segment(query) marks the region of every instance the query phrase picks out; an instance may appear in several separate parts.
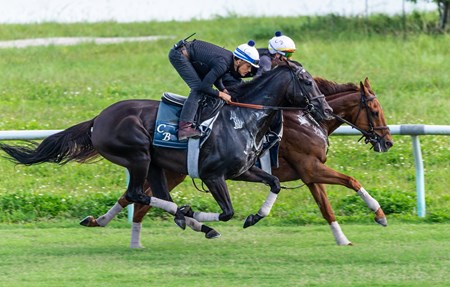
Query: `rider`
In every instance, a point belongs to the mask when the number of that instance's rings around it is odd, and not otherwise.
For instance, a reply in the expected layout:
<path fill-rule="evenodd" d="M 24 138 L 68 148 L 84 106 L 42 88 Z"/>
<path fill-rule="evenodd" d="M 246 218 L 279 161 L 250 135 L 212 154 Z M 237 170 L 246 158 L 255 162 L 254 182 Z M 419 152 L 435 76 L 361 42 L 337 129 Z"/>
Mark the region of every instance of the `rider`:
<path fill-rule="evenodd" d="M 255 68 L 252 72 L 256 77 L 261 75 L 265 72 L 269 71 L 277 66 L 281 62 L 291 58 L 292 54 L 297 50 L 294 41 L 290 38 L 284 35 L 279 31 L 277 31 L 274 37 L 269 40 L 267 49 L 258 49 L 260 56 L 259 68 L 255 71 Z M 282 130 L 282 123 L 283 119 L 281 110 L 276 113 L 271 125 L 269 132 L 265 135 L 265 139 L 263 147 L 263 151 L 269 149 L 269 153 L 271 161 L 272 167 L 279 167 L 278 157 L 279 141 L 281 140 Z"/>
<path fill-rule="evenodd" d="M 281 62 L 291 58 L 293 54 L 296 50 L 296 46 L 294 42 L 291 38 L 284 35 L 279 31 L 277 31 L 274 37 L 269 40 L 268 45 L 268 49 L 259 49 L 260 56 L 260 69 L 259 67 L 255 75 L 258 76 L 265 72 L 269 71 L 275 67 Z"/>
<path fill-rule="evenodd" d="M 196 114 L 199 102 L 205 94 L 212 96 L 219 97 L 229 104 L 231 97 L 225 88 L 221 80 L 224 75 L 228 74 L 237 79 L 243 78 L 250 72 L 252 67 L 258 68 L 259 58 L 259 54 L 255 47 L 255 42 L 251 40 L 247 43 L 240 45 L 232 52 L 210 43 L 198 40 L 189 41 L 181 40 L 169 51 L 169 60 L 182 78 L 187 84 L 191 90 L 182 110 L 180 117 L 178 136 L 178 140 L 183 141 L 190 137 L 198 137 L 202 133 L 194 127 L 194 118 Z M 212 88 L 213 84 L 218 90 Z"/>

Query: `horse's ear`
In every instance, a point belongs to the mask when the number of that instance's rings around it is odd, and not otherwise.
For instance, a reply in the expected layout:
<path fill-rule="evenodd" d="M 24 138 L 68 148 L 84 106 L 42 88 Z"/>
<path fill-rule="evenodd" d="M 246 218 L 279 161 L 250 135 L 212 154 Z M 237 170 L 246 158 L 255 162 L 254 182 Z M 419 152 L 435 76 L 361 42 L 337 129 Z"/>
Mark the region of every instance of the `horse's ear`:
<path fill-rule="evenodd" d="M 365 85 L 361 80 L 360 83 L 360 91 L 363 91 L 363 94 L 367 96 L 369 94 L 367 89 Z"/>
<path fill-rule="evenodd" d="M 371 87 L 368 77 L 366 77 L 364 81 L 364 86 L 368 88 L 369 89 L 371 89 Z"/>

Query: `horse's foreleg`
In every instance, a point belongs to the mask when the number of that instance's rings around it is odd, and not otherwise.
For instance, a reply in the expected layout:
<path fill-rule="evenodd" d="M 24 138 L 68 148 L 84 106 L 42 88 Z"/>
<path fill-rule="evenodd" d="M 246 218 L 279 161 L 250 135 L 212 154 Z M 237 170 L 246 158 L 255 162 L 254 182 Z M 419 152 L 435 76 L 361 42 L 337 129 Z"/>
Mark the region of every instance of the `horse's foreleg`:
<path fill-rule="evenodd" d="M 265 201 L 257 213 L 258 214 L 252 214 L 247 217 L 244 223 L 244 228 L 250 227 L 258 222 L 263 218 L 269 215 L 272 208 L 276 200 L 281 188 L 280 183 L 278 178 L 265 172 L 254 166 L 238 177 L 233 180 L 264 183 L 269 185 L 271 189 Z"/>
<path fill-rule="evenodd" d="M 378 202 L 372 197 L 370 195 L 355 178 L 346 175 L 338 172 L 328 167 L 322 163 L 316 163 L 309 165 L 312 167 L 308 168 L 308 162 L 303 162 L 303 164 L 298 166 L 298 168 L 302 168 L 298 171 L 301 175 L 302 179 L 308 185 L 313 183 L 332 184 L 341 185 L 353 190 L 357 192 L 371 210 L 375 212 L 375 221 L 383 226 L 387 226 L 387 221 L 385 215 Z"/>
<path fill-rule="evenodd" d="M 379 224 L 386 227 L 387 225 L 387 221 L 386 217 L 377 200 L 375 200 L 361 185 L 361 187 L 357 192 L 371 210 L 375 212 L 375 221 Z"/>

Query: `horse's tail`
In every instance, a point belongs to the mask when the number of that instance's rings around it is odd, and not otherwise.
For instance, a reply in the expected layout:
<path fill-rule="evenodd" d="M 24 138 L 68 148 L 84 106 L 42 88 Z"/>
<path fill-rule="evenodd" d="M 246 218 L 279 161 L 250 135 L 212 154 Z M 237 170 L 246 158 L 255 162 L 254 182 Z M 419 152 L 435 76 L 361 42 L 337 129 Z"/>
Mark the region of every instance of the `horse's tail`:
<path fill-rule="evenodd" d="M 62 165 L 73 160 L 83 163 L 95 158 L 98 154 L 93 145 L 91 139 L 91 128 L 95 119 L 80 123 L 48 137 L 43 140 L 40 144 L 30 140 L 27 145 L 17 146 L 8 145 L 0 143 L 0 149 L 4 151 L 9 155 L 8 159 L 19 164 L 30 165 L 48 162 L 60 164 Z"/>

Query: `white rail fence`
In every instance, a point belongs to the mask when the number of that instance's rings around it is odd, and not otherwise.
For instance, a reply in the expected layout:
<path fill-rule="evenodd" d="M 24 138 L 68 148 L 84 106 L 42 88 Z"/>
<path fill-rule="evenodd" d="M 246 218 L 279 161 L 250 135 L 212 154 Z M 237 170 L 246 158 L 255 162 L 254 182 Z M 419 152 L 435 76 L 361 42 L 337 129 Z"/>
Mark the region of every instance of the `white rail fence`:
<path fill-rule="evenodd" d="M 413 153 L 415 162 L 416 180 L 417 211 L 418 217 L 425 217 L 426 213 L 425 198 L 425 178 L 419 136 L 428 135 L 450 135 L 450 125 L 433 125 L 411 124 L 406 124 L 404 125 L 389 125 L 390 130 L 392 135 L 407 135 L 411 136 L 413 149 Z M 0 140 L 37 140 L 42 139 L 62 130 L 10 130 L 8 131 L 0 131 Z M 348 126 L 342 126 L 335 131 L 332 135 L 338 135 L 342 136 L 351 135 L 360 135 L 360 132 Z M 130 221 L 132 217 L 132 205 L 129 205 L 128 214 Z"/>

